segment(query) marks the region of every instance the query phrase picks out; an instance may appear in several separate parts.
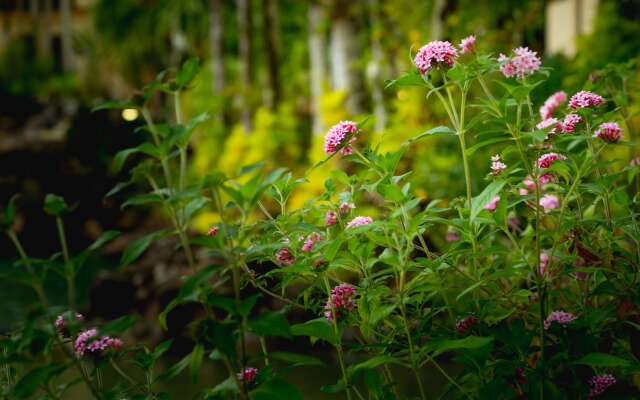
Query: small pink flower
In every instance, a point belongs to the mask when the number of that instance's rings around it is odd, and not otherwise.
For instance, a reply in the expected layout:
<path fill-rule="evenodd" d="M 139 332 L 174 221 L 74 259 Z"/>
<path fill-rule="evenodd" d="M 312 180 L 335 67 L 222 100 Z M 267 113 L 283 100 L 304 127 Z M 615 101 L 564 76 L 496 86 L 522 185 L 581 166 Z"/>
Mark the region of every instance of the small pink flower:
<path fill-rule="evenodd" d="M 373 222 L 373 218 L 366 216 L 358 216 L 354 218 L 346 225 L 346 229 L 352 228 L 369 224 Z"/>
<path fill-rule="evenodd" d="M 499 175 L 502 172 L 507 169 L 507 165 L 502 162 L 500 157 L 499 155 L 495 155 L 491 157 L 492 164 L 491 165 L 492 174 L 495 176 Z"/>
<path fill-rule="evenodd" d="M 459 45 L 462 54 L 466 54 L 471 53 L 473 52 L 475 48 L 476 38 L 474 35 L 471 35 L 467 37 L 463 39 L 462 39 Z"/>
<path fill-rule="evenodd" d="M 604 103 L 604 98 L 599 95 L 589 91 L 580 91 L 572 96 L 569 102 L 569 107 L 573 109 L 592 107 L 594 107 Z"/>
<path fill-rule="evenodd" d="M 634 157 L 630 162 L 630 166 L 635 167 L 640 166 L 640 157 Z"/>
<path fill-rule="evenodd" d="M 295 258 L 291 253 L 289 249 L 285 247 L 282 247 L 276 254 L 276 260 L 279 265 L 290 265 L 294 263 L 295 259 Z"/>
<path fill-rule="evenodd" d="M 511 228 L 515 230 L 518 230 L 520 226 L 520 221 L 515 213 L 513 213 L 513 212 L 509 214 L 507 218 L 507 225 Z"/>
<path fill-rule="evenodd" d="M 555 118 L 548 118 L 536 124 L 536 129 L 543 130 L 550 128 L 549 133 L 553 134 L 557 132 L 557 129 L 561 127 L 559 121 Z"/>
<path fill-rule="evenodd" d="M 253 367 L 247 367 L 243 369 L 242 369 L 240 373 L 237 374 L 238 379 L 243 382 L 250 383 L 252 383 L 255 379 L 258 372 L 258 369 Z"/>
<path fill-rule="evenodd" d="M 108 336 L 104 336 L 98 337 L 98 331 L 94 328 L 80 333 L 76 339 L 74 345 L 75 352 L 78 357 L 82 356 L 87 352 L 88 352 L 94 355 L 102 355 L 104 351 L 113 350 L 118 350 L 122 347 L 123 343 L 121 339 Z"/>
<path fill-rule="evenodd" d="M 447 242 L 455 242 L 460 240 L 460 235 L 455 229 L 449 228 L 446 233 L 446 237 L 445 238 Z"/>
<path fill-rule="evenodd" d="M 351 210 L 356 208 L 355 204 L 348 202 L 344 202 L 340 204 L 338 209 L 340 214 L 343 215 L 349 213 Z"/>
<path fill-rule="evenodd" d="M 584 259 L 584 258 L 578 256 L 575 261 L 574 266 L 574 267 L 578 269 L 584 267 L 586 263 Z M 584 280 L 588 277 L 588 273 L 583 271 L 576 271 L 575 274 L 576 279 L 580 280 Z"/>
<path fill-rule="evenodd" d="M 324 306 L 325 316 L 330 322 L 333 321 L 334 312 L 336 318 L 340 319 L 344 312 L 352 311 L 356 308 L 356 304 L 354 300 L 356 293 L 355 287 L 345 283 L 342 283 L 332 289 L 331 295 Z"/>
<path fill-rule="evenodd" d="M 617 383 L 616 379 L 613 375 L 609 374 L 605 374 L 603 375 L 599 375 L 591 377 L 588 384 L 592 387 L 589 393 L 589 397 L 590 399 L 598 396 L 602 394 L 609 387 Z"/>
<path fill-rule="evenodd" d="M 311 252 L 316 242 L 317 242 L 323 239 L 322 238 L 317 232 L 312 232 L 305 240 L 302 249 L 302 251 L 307 252 Z"/>
<path fill-rule="evenodd" d="M 358 128 L 356 123 L 352 121 L 342 121 L 330 128 L 324 139 L 324 151 L 328 154 L 332 154 L 336 152 L 340 146 L 344 145 L 341 150 L 341 154 L 351 154 L 352 150 L 350 144 L 355 142 L 355 136 L 358 132 Z M 348 142 L 345 146 L 345 140 L 350 136 Z"/>
<path fill-rule="evenodd" d="M 484 209 L 490 211 L 490 212 L 494 212 L 496 209 L 498 204 L 501 199 L 500 196 L 495 196 L 490 202 L 485 205 Z"/>
<path fill-rule="evenodd" d="M 423 76 L 426 74 L 433 68 L 443 64 L 450 68 L 454 63 L 458 55 L 454 46 L 449 41 L 433 41 L 420 48 L 414 59 L 414 64 Z"/>
<path fill-rule="evenodd" d="M 563 155 L 555 153 L 551 152 L 553 153 L 548 153 L 543 155 L 538 159 L 537 164 L 538 168 L 548 168 L 557 160 L 566 160 L 566 157 Z"/>
<path fill-rule="evenodd" d="M 529 191 L 527 189 L 523 188 L 519 188 L 518 191 L 521 196 L 525 196 L 528 195 Z"/>
<path fill-rule="evenodd" d="M 549 262 L 549 256 L 547 252 L 541 252 L 540 255 L 539 270 L 539 274 L 543 277 L 545 277 L 547 269 Z"/>
<path fill-rule="evenodd" d="M 70 337 L 70 332 L 67 323 L 63 314 L 60 315 L 59 314 L 54 322 L 55 329 L 57 329 L 61 337 L 66 338 Z M 79 313 L 75 313 L 75 318 L 78 323 L 84 320 L 84 316 Z"/>
<path fill-rule="evenodd" d="M 552 322 L 555 322 L 563 326 L 565 326 L 570 323 L 574 321 L 577 317 L 570 313 L 562 311 L 553 311 L 549 315 L 544 322 L 544 330 L 548 330 Z"/>
<path fill-rule="evenodd" d="M 219 230 L 218 226 L 213 226 L 208 230 L 207 235 L 211 237 L 215 237 L 218 234 Z"/>
<path fill-rule="evenodd" d="M 560 124 L 560 128 L 563 133 L 572 133 L 575 131 L 576 125 L 578 125 L 582 120 L 582 119 L 579 114 L 571 113 L 566 115 L 564 119 Z"/>
<path fill-rule="evenodd" d="M 560 204 L 559 205 L 559 200 L 557 196 L 549 194 L 545 194 L 539 201 L 539 205 L 543 207 L 546 214 L 547 213 L 551 211 L 551 210 L 559 208 Z"/>
<path fill-rule="evenodd" d="M 606 123 L 602 123 L 599 127 L 594 133 L 593 137 L 599 138 L 605 141 L 610 143 L 617 142 L 622 139 L 622 130 L 616 122 L 608 122 Z"/>
<path fill-rule="evenodd" d="M 564 91 L 558 91 L 550 96 L 539 109 L 540 115 L 543 121 L 544 120 L 551 118 L 556 109 L 564 102 L 566 101 L 567 95 Z"/>
<path fill-rule="evenodd" d="M 514 55 L 512 57 L 508 57 L 501 53 L 498 59 L 501 65 L 500 69 L 505 77 L 512 77 L 523 78 L 528 75 L 531 75 L 539 69 L 541 65 L 541 61 L 536 52 L 531 51 L 526 47 L 520 47 L 513 50 Z"/>
<path fill-rule="evenodd" d="M 325 216 L 325 225 L 327 226 L 331 226 L 337 223 L 337 215 L 334 211 L 328 210 Z"/>
<path fill-rule="evenodd" d="M 479 322 L 478 318 L 472 315 L 464 318 L 456 322 L 456 329 L 459 335 L 464 335 L 470 327 L 478 323 Z"/>

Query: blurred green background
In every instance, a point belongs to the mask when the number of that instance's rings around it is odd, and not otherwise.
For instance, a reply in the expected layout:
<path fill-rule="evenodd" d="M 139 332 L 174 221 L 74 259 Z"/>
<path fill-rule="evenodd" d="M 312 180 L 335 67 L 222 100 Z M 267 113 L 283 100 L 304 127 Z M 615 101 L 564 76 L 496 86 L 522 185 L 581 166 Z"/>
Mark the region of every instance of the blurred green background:
<path fill-rule="evenodd" d="M 385 89 L 385 81 L 411 69 L 411 53 L 430 40 L 448 40 L 457 45 L 466 35 L 476 34 L 478 50 L 497 54 L 525 45 L 543 55 L 543 65 L 552 69 L 550 79 L 533 92 L 536 105 L 558 89 L 573 94 L 587 82 L 597 85 L 602 68 L 617 63 L 624 79 L 613 83 L 610 93 L 625 85 L 631 97 L 630 114 L 637 113 L 640 45 L 640 0 L 491 1 L 487 0 L 358 0 L 0 0 L 0 204 L 5 204 L 13 193 L 22 193 L 19 232 L 31 255 L 44 256 L 57 251 L 54 222 L 41 211 L 42 198 L 50 191 L 63 196 L 77 208 L 67 224 L 71 249 L 81 249 L 109 228 L 125 232 L 84 273 L 80 292 L 89 318 L 110 319 L 135 311 L 149 322 L 135 329 L 136 340 L 158 341 L 165 335 L 154 322 L 157 314 L 175 294 L 180 282 L 176 266 L 181 262 L 171 243 L 161 241 L 140 261 L 126 271 L 114 270 L 119 254 L 136 236 L 168 223 L 156 209 L 120 209 L 120 205 L 135 188 L 109 199 L 103 197 L 128 172 L 113 173 L 111 159 L 118 150 L 137 145 L 145 134 L 135 129 L 143 124 L 136 110 L 90 112 L 93 107 L 108 99 L 126 99 L 160 72 L 196 55 L 204 66 L 193 88 L 183 95 L 184 111 L 188 118 L 207 110 L 213 117 L 200 127 L 191 150 L 190 175 L 199 176 L 216 169 L 231 174 L 245 164 L 264 161 L 268 167 L 284 166 L 299 174 L 323 157 L 322 140 L 327 128 L 344 118 L 359 121 L 370 116 L 364 135 L 368 144 L 391 150 L 410 137 L 436 125 L 446 124 L 446 115 L 437 103 L 427 100 L 423 89 L 401 88 Z M 446 138 L 434 138 L 414 146 L 403 160 L 405 170 L 412 169 L 415 188 L 425 198 L 451 198 L 463 192 L 463 174 L 456 143 Z M 5 281 L 0 286 L 0 329 L 4 330 L 24 315 L 23 303 L 32 293 Z M 323 189 L 322 167 L 309 176 L 311 181 L 291 199 L 293 208 Z M 475 190 L 484 184 L 491 147 L 472 156 Z M 203 232 L 218 219 L 215 213 L 204 210 L 191 227 L 193 233 Z M 171 101 L 160 95 L 151 100 L 156 120 L 171 114 Z M 170 324 L 169 336 L 177 336 L 193 315 L 185 309 Z M 15 256 L 9 241 L 0 238 L 0 269 Z M 48 282 L 52 298 L 62 303 L 62 281 Z M 631 119 L 633 125 L 640 126 L 637 118 Z"/>

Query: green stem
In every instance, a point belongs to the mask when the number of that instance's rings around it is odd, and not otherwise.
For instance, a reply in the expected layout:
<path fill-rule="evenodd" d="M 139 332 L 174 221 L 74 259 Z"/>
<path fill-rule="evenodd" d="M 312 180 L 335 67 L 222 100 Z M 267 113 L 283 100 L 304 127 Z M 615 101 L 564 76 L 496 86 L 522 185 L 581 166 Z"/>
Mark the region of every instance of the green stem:
<path fill-rule="evenodd" d="M 134 386 L 138 386 L 140 384 L 137 382 L 122 370 L 113 358 L 109 357 L 109 362 L 112 367 L 117 373 L 131 384 Z"/>
<path fill-rule="evenodd" d="M 66 240 L 64 229 L 64 225 L 61 216 L 56 216 L 56 222 L 59 239 L 61 245 L 65 266 L 65 275 L 67 282 L 67 288 L 68 302 L 71 308 L 74 310 L 76 309 L 76 301 L 75 278 L 75 274 L 74 267 L 71 261 Z"/>
<path fill-rule="evenodd" d="M 331 309 L 332 317 L 332 325 L 334 330 L 334 334 L 336 338 L 336 344 L 335 346 L 338 353 L 338 357 L 340 365 L 344 383 L 346 387 L 347 399 L 351 400 L 351 394 L 350 387 L 346 371 L 343 354 L 342 343 L 341 336 L 338 328 L 337 317 L 335 309 L 333 304 L 331 301 L 331 290 L 328 278 L 325 274 L 323 277 L 324 283 L 326 289 L 328 301 Z"/>
<path fill-rule="evenodd" d="M 406 336 L 408 341 L 410 361 L 417 381 L 422 399 L 426 400 L 426 396 L 421 377 L 420 377 L 418 365 L 416 358 L 415 351 L 406 313 L 405 299 L 404 286 L 405 277 L 405 273 L 404 269 L 400 271 L 400 281 L 399 285 L 400 295 L 400 309 L 404 327 Z"/>
<path fill-rule="evenodd" d="M 269 361 L 269 357 L 267 347 L 266 341 L 264 337 L 265 336 L 261 336 L 260 335 L 259 340 L 262 350 L 264 357 L 264 361 L 265 367 L 268 367 L 270 363 Z"/>

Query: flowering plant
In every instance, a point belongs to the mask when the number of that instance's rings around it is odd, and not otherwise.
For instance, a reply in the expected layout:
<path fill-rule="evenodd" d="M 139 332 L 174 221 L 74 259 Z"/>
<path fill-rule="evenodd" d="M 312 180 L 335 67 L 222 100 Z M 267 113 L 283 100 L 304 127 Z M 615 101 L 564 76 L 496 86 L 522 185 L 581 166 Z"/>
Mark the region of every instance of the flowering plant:
<path fill-rule="evenodd" d="M 407 85 L 419 86 L 446 111 L 449 121 L 414 137 L 394 152 L 381 152 L 379 146 L 366 145 L 367 125 L 344 120 L 329 130 L 325 139 L 326 159 L 312 169 L 338 158 L 350 173 L 337 167 L 326 177 L 324 192 L 296 209 L 288 203 L 292 192 L 303 189 L 306 180 L 282 169 L 267 172 L 262 164 L 247 166 L 231 177 L 218 172 L 193 178 L 186 170 L 190 135 L 207 113 L 184 123 L 179 99 L 198 69 L 193 59 L 173 74 L 163 74 L 131 101 L 110 103 L 104 107 L 140 109 L 150 140 L 115 157 L 118 168 L 134 153 L 143 156 L 131 170 L 131 181 L 115 188 L 109 196 L 134 183 L 148 191 L 131 197 L 122 206 L 161 205 L 174 226 L 136 240 L 122 255 L 122 267 L 135 262 L 155 239 L 176 236 L 190 269 L 178 294 L 159 315 L 159 325 L 166 330 L 168 317 L 184 304 L 198 304 L 203 313 L 193 322 L 191 351 L 167 371 L 154 378 L 153 363 L 172 345 L 169 340 L 152 349 L 131 346 L 110 335 L 125 331 L 133 322 L 126 318 L 96 330 L 66 329 L 75 340 L 74 364 L 91 363 L 96 373 L 81 372 L 85 383 L 98 399 L 108 392 L 154 398 L 162 393 L 157 385 L 190 367 L 194 380 L 204 359 L 213 359 L 227 370 L 227 379 L 205 387 L 202 398 L 302 399 L 300 392 L 286 379 L 288 370 L 324 363 L 310 355 L 272 350 L 277 340 L 301 340 L 331 351 L 339 376 L 335 383 L 318 389 L 351 399 L 432 398 L 587 398 L 610 394 L 616 398 L 638 398 L 632 377 L 640 371 L 639 354 L 640 292 L 636 283 L 640 266 L 637 185 L 638 166 L 612 161 L 608 154 L 631 136 L 621 128 L 626 119 L 608 98 L 586 90 L 573 95 L 565 108 L 566 94 L 558 92 L 537 108 L 530 95 L 548 74 L 535 52 L 523 47 L 499 58 L 477 52 L 475 37 L 463 39 L 460 52 L 449 42 L 435 41 L 422 47 L 414 59 L 416 69 L 388 83 L 388 87 Z M 419 195 L 401 161 L 414 142 L 438 135 L 458 143 L 464 178 L 464 196 L 450 199 L 428 199 Z M 11 391 L 19 399 L 41 390 L 55 396 L 64 391 L 51 384 L 68 365 L 49 358 L 47 369 L 18 374 Z M 106 368 L 121 371 L 117 359 L 125 354 L 148 380 L 140 383 L 124 372 L 121 384 L 109 388 L 93 378 Z M 146 105 L 158 90 L 174 98 L 174 122 L 157 123 Z M 187 229 L 194 214 L 207 207 L 215 209 L 221 220 L 205 234 L 195 237 Z M 70 258 L 61 235 L 71 309 L 75 309 L 75 272 L 86 257 Z M 12 227 L 13 203 L 5 214 L 5 229 L 21 256 L 19 265 L 36 275 Z M 469 160 L 485 147 L 500 155 L 484 160 L 485 170 L 475 173 Z M 45 330 L 60 349 L 68 351 L 71 343 L 61 343 L 52 321 Z M 47 205 L 60 223 L 65 202 L 53 199 Z M 20 354 L 21 333 L 13 335 L 7 348 L 9 355 Z M 88 250 L 93 251 L 116 234 L 109 234 Z M 85 360 L 88 352 L 111 361 Z M 35 280 L 34 291 L 42 296 L 41 280 Z M 18 363 L 5 356 L 4 364 Z M 42 320 L 53 317 L 44 310 Z"/>

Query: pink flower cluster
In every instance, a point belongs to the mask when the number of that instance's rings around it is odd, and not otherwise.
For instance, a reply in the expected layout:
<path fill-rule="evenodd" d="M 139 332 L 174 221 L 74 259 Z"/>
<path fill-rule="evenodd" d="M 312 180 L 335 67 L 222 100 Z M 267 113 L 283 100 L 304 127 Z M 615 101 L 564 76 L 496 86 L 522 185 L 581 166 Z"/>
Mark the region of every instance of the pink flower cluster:
<path fill-rule="evenodd" d="M 352 121 L 342 121 L 330 128 L 330 129 L 325 136 L 324 141 L 324 151 L 328 154 L 334 154 L 340 147 L 344 145 L 341 150 L 341 154 L 351 154 L 352 152 L 351 143 L 355 142 L 355 136 L 358 132 L 358 128 L 356 123 Z M 345 140 L 349 137 L 350 138 L 345 146 Z"/>
<path fill-rule="evenodd" d="M 427 74 L 432 68 L 436 67 L 438 63 L 442 63 L 449 67 L 452 67 L 458 55 L 454 46 L 449 41 L 432 41 L 420 48 L 414 59 L 414 63 L 422 75 Z"/>
<path fill-rule="evenodd" d="M 537 164 L 538 168 L 549 168 L 555 161 L 560 160 L 566 160 L 566 157 L 563 155 L 551 152 L 543 155 L 537 160 Z"/>
<path fill-rule="evenodd" d="M 472 315 L 464 318 L 456 322 L 456 328 L 457 332 L 461 335 L 464 335 L 469 328 L 479 322 L 478 318 Z"/>
<path fill-rule="evenodd" d="M 546 194 L 539 200 L 539 205 L 544 208 L 545 213 L 549 213 L 551 210 L 559 208 L 560 204 L 558 197 L 556 195 Z"/>
<path fill-rule="evenodd" d="M 373 222 L 372 218 L 368 216 L 357 216 L 347 223 L 346 228 L 347 229 L 365 225 L 369 224 Z"/>
<path fill-rule="evenodd" d="M 542 121 L 552 117 L 555 111 L 562 103 L 566 101 L 567 95 L 564 91 L 558 91 L 549 97 L 539 109 Z"/>
<path fill-rule="evenodd" d="M 535 183 L 531 176 L 527 176 L 522 182 L 526 188 L 519 189 L 520 195 L 527 195 L 531 191 L 535 191 Z M 555 179 L 554 174 L 546 172 L 538 176 L 538 182 L 541 187 Z"/>
<path fill-rule="evenodd" d="M 238 379 L 243 382 L 250 383 L 252 383 L 255 379 L 257 375 L 258 371 L 258 369 L 253 367 L 247 367 L 240 370 L 242 371 L 237 374 Z"/>
<path fill-rule="evenodd" d="M 67 325 L 63 314 L 57 316 L 56 320 L 54 321 L 54 325 L 58 332 L 59 332 L 60 336 L 66 338 L 70 336 L 71 332 L 70 333 L 69 328 Z M 75 317 L 76 321 L 81 321 L 85 320 L 83 315 L 79 313 L 75 313 Z"/>
<path fill-rule="evenodd" d="M 279 250 L 278 250 L 276 254 L 276 258 L 277 264 L 282 265 L 290 265 L 294 263 L 295 259 L 295 258 L 287 247 L 284 247 Z"/>
<path fill-rule="evenodd" d="M 332 289 L 331 295 L 324 306 L 325 316 L 329 321 L 333 321 L 333 314 L 339 320 L 341 317 L 343 312 L 347 311 L 351 311 L 356 308 L 356 304 L 354 300 L 356 293 L 356 291 L 354 287 L 348 284 L 342 283 Z"/>
<path fill-rule="evenodd" d="M 105 336 L 98 337 L 98 331 L 94 328 L 92 329 L 86 330 L 80 333 L 76 339 L 74 345 L 75 352 L 77 356 L 82 356 L 87 352 L 91 353 L 95 355 L 99 355 L 108 350 L 117 350 L 121 348 L 123 344 L 122 339 Z"/>
<path fill-rule="evenodd" d="M 595 132 L 593 136 L 601 139 L 605 141 L 610 143 L 617 142 L 622 139 L 622 131 L 619 125 L 615 122 L 605 122 L 607 123 L 602 123 L 599 127 Z"/>
<path fill-rule="evenodd" d="M 590 378 L 589 383 L 591 387 L 589 394 L 589 398 L 593 398 L 598 396 L 602 394 L 609 387 L 616 384 L 617 380 L 613 375 L 609 374 L 605 374 L 603 375 L 597 375 Z"/>
<path fill-rule="evenodd" d="M 446 237 L 445 238 L 447 242 L 455 242 L 460 240 L 460 236 L 459 232 L 454 229 L 450 228 L 449 228 L 446 233 Z"/>
<path fill-rule="evenodd" d="M 217 236 L 219 230 L 218 226 L 213 226 L 208 230 L 207 234 L 208 236 L 213 237 Z"/>
<path fill-rule="evenodd" d="M 575 131 L 576 125 L 578 125 L 582 120 L 582 119 L 579 114 L 571 113 L 566 115 L 564 119 L 560 124 L 560 128 L 563 133 L 572 133 Z"/>
<path fill-rule="evenodd" d="M 500 69 L 504 76 L 509 78 L 510 77 L 524 78 L 525 76 L 530 75 L 537 71 L 541 65 L 541 61 L 536 52 L 530 50 L 526 47 L 520 47 L 513 50 L 514 55 L 511 58 L 501 53 L 497 61 L 501 64 Z"/>
<path fill-rule="evenodd" d="M 500 155 L 495 155 L 491 157 L 492 164 L 491 165 L 492 174 L 495 176 L 499 175 L 502 172 L 507 169 L 507 165 L 502 162 L 501 159 Z"/>
<path fill-rule="evenodd" d="M 553 118 L 551 117 L 546 119 L 545 119 L 540 122 L 536 125 L 536 129 L 543 130 L 547 129 L 551 127 L 550 132 L 551 134 L 556 133 L 560 123 L 559 122 L 557 118 Z"/>
<path fill-rule="evenodd" d="M 355 204 L 354 204 L 350 202 L 344 202 L 340 204 L 338 209 L 341 215 L 347 214 L 348 213 L 352 210 L 356 208 Z"/>
<path fill-rule="evenodd" d="M 475 48 L 476 38 L 473 34 L 461 40 L 459 46 L 461 50 L 461 54 L 466 54 L 471 53 L 473 52 Z"/>
<path fill-rule="evenodd" d="M 337 223 L 337 215 L 334 211 L 330 210 L 326 212 L 325 219 L 325 225 L 327 226 L 331 226 Z"/>
<path fill-rule="evenodd" d="M 597 106 L 604 103 L 604 98 L 598 94 L 588 91 L 580 91 L 572 96 L 569 102 L 569 107 L 573 109 L 593 107 Z"/>
<path fill-rule="evenodd" d="M 303 244 L 302 251 L 307 252 L 311 252 L 316 242 L 317 242 L 323 239 L 322 238 L 319 233 L 315 232 L 313 232 L 309 235 L 308 235 Z"/>
<path fill-rule="evenodd" d="M 490 211 L 490 212 L 494 212 L 496 209 L 501 199 L 500 195 L 496 196 L 484 206 L 484 209 Z"/>
<path fill-rule="evenodd" d="M 552 322 L 555 322 L 563 326 L 564 326 L 574 321 L 577 317 L 573 314 L 562 311 L 552 311 L 545 320 L 543 325 L 545 330 L 548 330 Z"/>
<path fill-rule="evenodd" d="M 539 272 L 542 277 L 545 277 L 547 269 L 549 262 L 549 256 L 547 252 L 541 252 L 540 255 L 539 268 Z"/>

